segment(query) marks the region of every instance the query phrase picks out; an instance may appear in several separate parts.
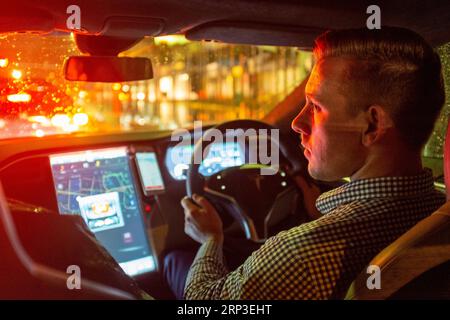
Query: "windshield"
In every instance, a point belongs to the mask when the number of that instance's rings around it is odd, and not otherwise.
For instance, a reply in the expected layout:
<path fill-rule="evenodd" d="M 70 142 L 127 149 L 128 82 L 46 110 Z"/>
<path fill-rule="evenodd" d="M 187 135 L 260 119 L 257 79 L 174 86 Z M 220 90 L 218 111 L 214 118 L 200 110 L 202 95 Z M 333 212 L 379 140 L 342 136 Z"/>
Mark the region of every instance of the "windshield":
<path fill-rule="evenodd" d="M 172 36 L 156 38 L 146 38 L 122 55 L 147 57 L 151 59 L 154 71 L 154 79 L 134 82 L 108 83 L 69 82 L 64 79 L 63 70 L 64 60 L 71 55 L 81 55 L 71 35 L 49 35 L 16 34 L 4 36 L 0 41 L 0 139 L 30 136 L 42 137 L 55 134 L 82 132 L 117 132 L 143 130 L 171 130 L 192 125 L 197 119 L 207 123 L 215 123 L 238 118 L 261 119 L 297 85 L 306 77 L 312 66 L 311 54 L 294 48 L 278 47 L 230 45 L 208 42 L 189 42 L 182 36 Z"/>

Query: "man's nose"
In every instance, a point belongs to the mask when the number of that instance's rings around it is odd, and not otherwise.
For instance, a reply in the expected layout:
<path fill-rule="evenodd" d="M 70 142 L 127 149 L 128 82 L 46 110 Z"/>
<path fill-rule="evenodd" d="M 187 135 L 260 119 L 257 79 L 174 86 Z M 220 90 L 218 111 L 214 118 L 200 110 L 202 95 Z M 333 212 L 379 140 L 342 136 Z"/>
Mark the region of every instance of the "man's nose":
<path fill-rule="evenodd" d="M 309 111 L 308 113 L 308 108 L 306 105 L 294 119 L 291 124 L 291 128 L 296 132 L 301 134 L 308 135 L 311 133 L 311 115 Z"/>

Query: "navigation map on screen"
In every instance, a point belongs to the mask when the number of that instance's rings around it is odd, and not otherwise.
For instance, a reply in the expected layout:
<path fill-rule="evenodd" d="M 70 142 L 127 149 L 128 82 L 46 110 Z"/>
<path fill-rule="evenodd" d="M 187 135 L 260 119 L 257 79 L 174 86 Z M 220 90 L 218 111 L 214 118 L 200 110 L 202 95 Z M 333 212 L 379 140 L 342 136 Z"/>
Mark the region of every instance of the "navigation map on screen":
<path fill-rule="evenodd" d="M 89 228 L 101 243 L 118 262 L 127 274 L 136 275 L 156 270 L 155 260 L 147 239 L 140 206 L 133 181 L 126 147 L 120 147 L 54 155 L 50 155 L 50 161 L 58 203 L 59 213 L 64 214 L 73 214 L 82 216 Z"/>

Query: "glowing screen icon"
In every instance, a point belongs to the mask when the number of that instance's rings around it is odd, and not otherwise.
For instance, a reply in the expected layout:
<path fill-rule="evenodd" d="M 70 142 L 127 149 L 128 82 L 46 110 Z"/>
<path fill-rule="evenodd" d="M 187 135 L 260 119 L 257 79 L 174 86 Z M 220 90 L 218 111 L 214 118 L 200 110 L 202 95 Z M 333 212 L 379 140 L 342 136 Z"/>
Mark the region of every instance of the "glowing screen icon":
<path fill-rule="evenodd" d="M 111 193 L 106 193 L 83 197 L 80 196 L 76 198 L 79 204 L 81 215 L 92 232 L 97 232 L 117 228 L 124 226 L 124 221 L 122 212 L 121 212 L 119 196 L 118 192 L 109 192 Z"/>

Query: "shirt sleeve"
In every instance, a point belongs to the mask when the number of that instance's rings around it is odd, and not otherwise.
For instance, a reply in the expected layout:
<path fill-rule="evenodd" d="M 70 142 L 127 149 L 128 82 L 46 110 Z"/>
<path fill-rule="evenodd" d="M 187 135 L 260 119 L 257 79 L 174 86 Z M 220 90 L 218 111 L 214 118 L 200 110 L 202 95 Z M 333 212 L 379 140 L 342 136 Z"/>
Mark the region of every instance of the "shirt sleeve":
<path fill-rule="evenodd" d="M 299 256 L 296 243 L 285 236 L 283 232 L 265 241 L 267 242 L 250 256 L 242 265 L 232 272 L 228 272 L 224 263 L 221 245 L 211 240 L 202 245 L 199 250 L 188 274 L 185 289 L 185 299 L 301 299 L 306 292 L 309 296 L 315 291 L 308 273 L 308 269 Z"/>

